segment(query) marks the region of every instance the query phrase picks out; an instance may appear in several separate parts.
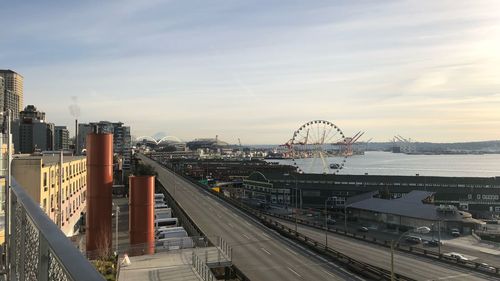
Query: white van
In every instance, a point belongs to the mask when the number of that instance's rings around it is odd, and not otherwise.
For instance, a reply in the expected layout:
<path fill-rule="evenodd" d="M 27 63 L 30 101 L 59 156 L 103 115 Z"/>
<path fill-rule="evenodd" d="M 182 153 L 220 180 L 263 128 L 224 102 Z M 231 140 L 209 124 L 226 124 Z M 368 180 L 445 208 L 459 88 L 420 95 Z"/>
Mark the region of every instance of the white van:
<path fill-rule="evenodd" d="M 171 218 L 172 216 L 171 208 L 160 208 L 155 210 L 155 219 L 158 219 Z"/>
<path fill-rule="evenodd" d="M 155 210 L 158 209 L 169 208 L 167 204 L 163 203 L 155 203 Z"/>
<path fill-rule="evenodd" d="M 178 219 L 176 218 L 163 218 L 161 219 L 155 219 L 155 228 L 158 229 L 159 227 L 170 226 L 178 226 Z"/>
<path fill-rule="evenodd" d="M 170 250 L 187 248 L 191 248 L 195 245 L 191 237 L 182 237 L 180 238 L 169 238 L 157 240 L 155 244 L 156 245 L 156 249 L 166 249 Z"/>
<path fill-rule="evenodd" d="M 169 238 L 177 238 L 188 237 L 188 235 L 186 231 L 182 228 L 182 229 L 171 230 L 163 231 L 159 232 L 155 239 L 159 240 Z"/>

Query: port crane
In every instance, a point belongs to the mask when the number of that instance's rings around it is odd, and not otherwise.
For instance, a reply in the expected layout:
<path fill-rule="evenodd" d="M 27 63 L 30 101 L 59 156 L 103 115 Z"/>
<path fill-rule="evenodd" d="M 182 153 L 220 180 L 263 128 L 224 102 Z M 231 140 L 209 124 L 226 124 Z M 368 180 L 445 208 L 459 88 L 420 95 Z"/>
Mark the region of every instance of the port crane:
<path fill-rule="evenodd" d="M 352 137 L 347 137 L 342 141 L 335 144 L 340 145 L 341 145 L 345 147 L 344 151 L 344 155 L 347 156 L 351 156 L 354 154 L 353 149 L 353 145 L 366 133 L 364 132 L 359 131 Z"/>
<path fill-rule="evenodd" d="M 397 136 L 394 136 L 393 140 L 395 147 L 397 147 L 396 144 L 400 145 L 399 146 L 399 152 L 409 154 L 415 153 L 416 151 L 416 147 L 414 141 L 413 143 L 411 138 L 406 139 L 400 135 L 395 135 Z"/>

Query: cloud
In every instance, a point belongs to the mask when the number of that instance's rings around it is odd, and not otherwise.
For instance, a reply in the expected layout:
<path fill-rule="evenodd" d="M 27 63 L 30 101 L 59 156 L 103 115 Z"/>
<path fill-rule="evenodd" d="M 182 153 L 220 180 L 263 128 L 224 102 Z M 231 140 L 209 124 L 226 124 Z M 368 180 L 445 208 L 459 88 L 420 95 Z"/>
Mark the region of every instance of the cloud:
<path fill-rule="evenodd" d="M 493 105 L 497 105 L 500 86 L 500 18 L 497 1 L 465 2 L 449 1 L 429 2 L 413 1 L 376 3 L 315 1 L 213 1 L 209 4 L 204 1 L 129 1 L 96 2 L 92 1 L 59 4 L 35 3 L 16 3 L 0 10 L 0 24 L 13 27 L 2 31 L 2 39 L 1 68 L 14 68 L 25 76 L 25 102 L 35 104 L 46 112 L 49 121 L 71 125 L 71 117 L 67 109 L 75 95 L 82 110 L 81 121 L 120 120 L 131 125 L 134 135 L 148 135 L 165 131 L 184 139 L 216 135 L 235 140 L 239 137 L 247 143 L 284 143 L 297 127 L 308 120 L 325 119 L 336 123 L 348 134 L 362 130 L 375 139 L 385 140 L 395 133 L 410 135 L 419 140 L 460 140 L 470 135 L 478 139 L 500 138 L 494 127 L 500 117 Z M 441 133 L 447 127 L 455 129 L 448 136 Z"/>

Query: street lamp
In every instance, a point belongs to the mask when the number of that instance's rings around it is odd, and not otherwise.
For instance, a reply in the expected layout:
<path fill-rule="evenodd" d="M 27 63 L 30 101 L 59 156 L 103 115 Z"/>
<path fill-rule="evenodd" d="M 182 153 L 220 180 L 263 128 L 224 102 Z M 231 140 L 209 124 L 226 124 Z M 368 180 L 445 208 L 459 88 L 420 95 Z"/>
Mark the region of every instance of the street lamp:
<path fill-rule="evenodd" d="M 298 206 L 297 201 L 297 193 L 298 189 L 297 184 L 297 177 L 293 175 L 289 174 L 284 174 L 284 176 L 290 176 L 294 178 L 295 180 L 295 216 L 295 232 L 297 232 L 298 226 L 297 210 Z"/>
<path fill-rule="evenodd" d="M 118 254 L 118 224 L 120 208 L 118 205 L 119 204 L 112 203 L 113 207 L 114 205 L 116 210 L 115 213 L 115 250 L 117 256 Z"/>
<path fill-rule="evenodd" d="M 328 224 L 327 207 L 327 203 L 330 201 L 334 201 L 335 197 L 328 197 L 325 201 L 325 210 L 324 208 L 325 215 L 325 248 L 328 248 Z"/>
<path fill-rule="evenodd" d="M 391 242 L 391 281 L 393 281 L 395 280 L 394 271 L 394 245 L 398 245 L 402 237 L 408 233 L 412 232 L 414 230 L 418 233 L 423 234 L 429 233 L 431 231 L 429 227 L 425 226 L 421 226 L 423 227 L 417 227 L 416 229 L 411 229 L 407 231 L 400 235 L 400 236 L 396 242 L 395 244 L 393 239 Z"/>

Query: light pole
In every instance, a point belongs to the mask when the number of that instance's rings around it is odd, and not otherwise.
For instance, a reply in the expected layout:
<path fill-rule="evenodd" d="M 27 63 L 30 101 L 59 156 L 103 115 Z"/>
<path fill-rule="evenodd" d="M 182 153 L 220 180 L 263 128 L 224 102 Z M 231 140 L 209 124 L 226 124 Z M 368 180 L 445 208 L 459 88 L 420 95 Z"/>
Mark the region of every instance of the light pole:
<path fill-rule="evenodd" d="M 115 206 L 115 251 L 117 256 L 118 254 L 118 227 L 119 217 L 120 209 L 118 205 L 118 204 L 113 203 L 111 204 Z"/>
<path fill-rule="evenodd" d="M 297 232 L 298 226 L 298 216 L 297 214 L 298 202 L 297 198 L 298 199 L 297 193 L 298 189 L 297 182 L 298 184 L 297 178 L 296 176 L 289 174 L 284 174 L 284 176 L 290 176 L 294 178 L 295 182 L 295 211 L 294 215 L 295 219 L 295 232 Z"/>
<path fill-rule="evenodd" d="M 423 227 L 418 227 L 415 229 L 411 229 L 407 231 L 400 235 L 395 244 L 393 239 L 391 242 L 391 281 L 394 281 L 395 279 L 394 268 L 394 246 L 399 244 L 399 242 L 403 236 L 410 232 L 414 230 L 418 233 L 423 234 L 429 233 L 430 232 L 430 228 L 426 226 L 421 226 Z"/>
<path fill-rule="evenodd" d="M 327 203 L 334 200 L 334 197 L 328 197 L 325 201 L 325 210 L 324 208 L 325 216 L 325 248 L 328 248 L 328 224 L 327 207 Z"/>

